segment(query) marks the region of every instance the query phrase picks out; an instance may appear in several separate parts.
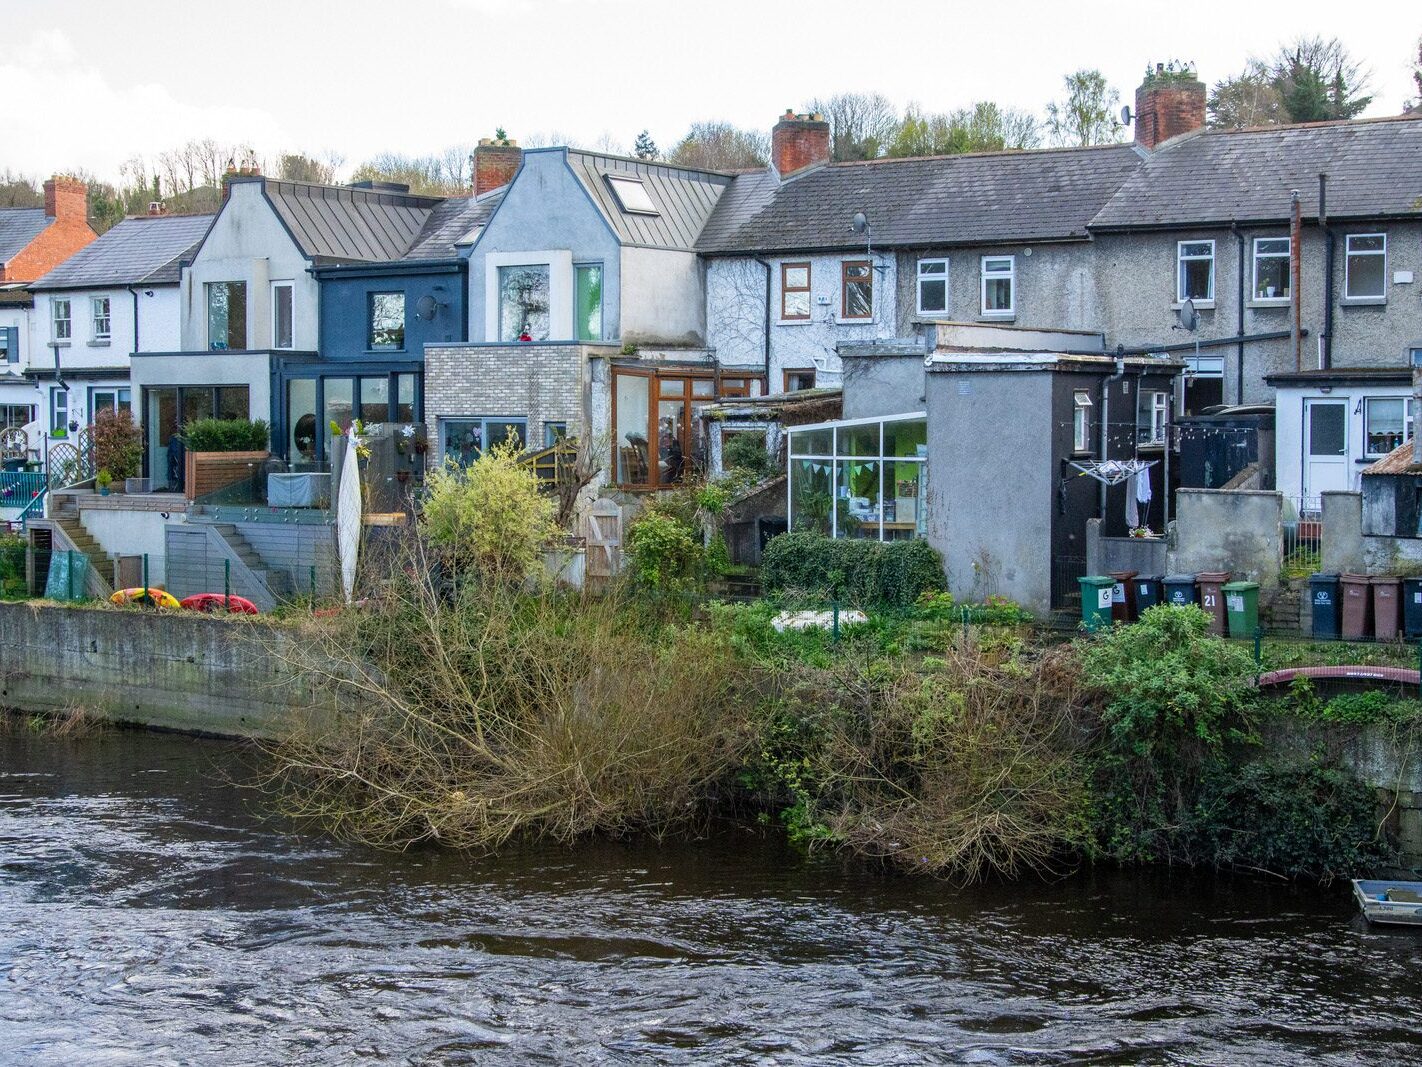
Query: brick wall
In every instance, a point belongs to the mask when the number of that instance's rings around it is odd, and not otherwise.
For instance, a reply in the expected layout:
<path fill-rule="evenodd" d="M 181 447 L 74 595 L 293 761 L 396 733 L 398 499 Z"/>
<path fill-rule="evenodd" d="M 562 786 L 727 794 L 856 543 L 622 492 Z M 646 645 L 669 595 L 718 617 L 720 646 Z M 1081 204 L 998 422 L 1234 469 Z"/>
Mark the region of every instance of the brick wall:
<path fill-rule="evenodd" d="M 0 281 L 30 281 L 37 280 L 97 238 L 87 220 L 87 185 L 77 179 L 56 177 L 44 182 L 46 215 L 53 220 L 25 247 L 0 268 Z"/>
<path fill-rule="evenodd" d="M 1136 91 L 1136 114 L 1135 119 L 1136 141 L 1147 148 L 1152 148 L 1166 140 L 1203 127 L 1206 119 L 1206 86 L 1200 81 L 1188 81 L 1159 86 L 1143 85 Z"/>
<path fill-rule="evenodd" d="M 772 130 L 772 163 L 776 171 L 783 177 L 817 163 L 827 162 L 830 157 L 830 125 L 818 115 L 798 115 L 788 110 Z"/>
<path fill-rule="evenodd" d="M 429 438 L 436 463 L 443 459 L 439 428 L 440 419 L 477 416 L 488 417 L 526 417 L 531 445 L 538 448 L 543 443 L 545 423 L 566 422 L 570 433 L 585 436 L 590 432 L 585 400 L 589 378 L 589 346 L 576 344 L 524 344 L 427 346 L 425 352 L 425 411 Z"/>

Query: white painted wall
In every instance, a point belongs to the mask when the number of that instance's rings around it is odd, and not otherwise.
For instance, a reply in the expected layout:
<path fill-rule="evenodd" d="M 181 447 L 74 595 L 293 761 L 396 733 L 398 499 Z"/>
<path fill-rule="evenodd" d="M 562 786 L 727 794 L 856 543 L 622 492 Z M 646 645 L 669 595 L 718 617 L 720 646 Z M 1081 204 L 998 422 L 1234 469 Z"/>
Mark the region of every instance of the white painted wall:
<path fill-rule="evenodd" d="M 897 319 L 895 258 L 874 253 L 873 316 L 871 320 L 847 322 L 841 319 L 841 263 L 864 258 L 862 254 L 771 258 L 771 293 L 770 336 L 771 359 L 770 392 L 781 392 L 784 370 L 815 368 L 819 385 L 841 385 L 842 370 L 835 346 L 843 342 L 860 342 L 894 337 Z M 727 366 L 752 366 L 763 362 L 765 270 L 751 258 L 715 259 L 708 264 L 706 286 L 708 344 L 715 349 L 718 361 Z M 781 262 L 807 262 L 811 264 L 811 312 L 809 320 L 781 321 Z"/>
<path fill-rule="evenodd" d="M 210 282 L 241 281 L 247 282 L 247 349 L 268 349 L 272 342 L 271 281 L 290 280 L 294 286 L 294 349 L 314 352 L 318 345 L 318 284 L 307 271 L 309 264 L 264 196 L 262 181 L 235 181 L 231 182 L 229 196 L 190 267 L 184 270 L 181 295 L 181 343 L 178 347 L 185 351 L 208 351 L 205 285 Z"/>
<path fill-rule="evenodd" d="M 81 523 L 106 553 L 112 556 L 148 554 L 149 584 L 162 586 L 166 584 L 165 563 L 165 527 L 172 523 L 185 523 L 186 519 L 180 511 L 170 513 L 168 519 L 160 512 L 143 510 L 85 509 L 81 511 Z"/>
<path fill-rule="evenodd" d="M 36 292 L 34 311 L 40 341 L 31 352 L 31 366 L 41 371 L 54 369 L 57 351 L 61 367 L 77 369 L 126 365 L 133 350 L 134 314 L 131 295 L 124 287 Z M 65 342 L 54 336 L 54 304 L 68 299 L 70 307 L 70 338 Z M 97 298 L 108 298 L 111 329 L 108 338 L 100 337 L 95 330 L 93 302 Z"/>
<path fill-rule="evenodd" d="M 1400 384 L 1336 385 L 1327 394 L 1316 388 L 1278 387 L 1275 400 L 1276 414 L 1275 449 L 1276 487 L 1285 497 L 1316 496 L 1317 492 L 1305 484 L 1305 431 L 1304 422 L 1305 400 L 1312 399 L 1341 402 L 1345 407 L 1347 422 L 1347 453 L 1344 459 L 1346 482 L 1340 489 L 1356 491 L 1361 488 L 1361 472 L 1373 459 L 1366 456 L 1365 423 L 1366 399 L 1406 397 L 1412 396 L 1411 387 Z"/>

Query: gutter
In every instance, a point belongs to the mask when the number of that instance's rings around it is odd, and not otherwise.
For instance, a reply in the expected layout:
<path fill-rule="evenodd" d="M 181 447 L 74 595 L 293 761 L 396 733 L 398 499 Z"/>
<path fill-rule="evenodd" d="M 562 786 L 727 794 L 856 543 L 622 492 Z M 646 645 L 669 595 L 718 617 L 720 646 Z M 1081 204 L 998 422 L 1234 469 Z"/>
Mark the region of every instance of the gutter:
<path fill-rule="evenodd" d="M 765 391 L 768 396 L 772 391 L 772 384 L 770 380 L 771 364 L 771 332 L 772 274 L 773 270 L 772 265 L 767 261 L 757 256 L 753 259 L 765 268 L 765 287 L 763 333 L 763 363 L 765 378 Z"/>

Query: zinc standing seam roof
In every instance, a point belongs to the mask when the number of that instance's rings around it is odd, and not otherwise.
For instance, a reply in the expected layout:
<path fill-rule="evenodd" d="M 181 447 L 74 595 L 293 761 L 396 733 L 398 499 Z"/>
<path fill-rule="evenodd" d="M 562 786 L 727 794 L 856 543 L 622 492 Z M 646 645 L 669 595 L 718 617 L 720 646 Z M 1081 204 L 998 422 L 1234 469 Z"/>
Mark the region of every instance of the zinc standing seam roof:
<path fill-rule="evenodd" d="M 46 215 L 43 208 L 0 208 L 0 264 L 7 262 L 31 243 L 53 220 Z"/>
<path fill-rule="evenodd" d="M 434 209 L 442 202 L 441 198 L 338 186 L 330 186 L 265 179 L 266 195 L 305 256 L 317 262 L 381 262 L 401 259 L 420 236 Z"/>
<path fill-rule="evenodd" d="M 570 149 L 566 152 L 568 164 L 623 244 L 695 251 L 698 236 L 733 179 L 731 175 L 699 171 Z M 607 180 L 608 176 L 640 179 L 658 210 L 656 215 L 624 211 Z"/>
<path fill-rule="evenodd" d="M 32 285 L 36 289 L 103 287 L 142 284 L 176 284 L 178 280 L 178 263 L 204 236 L 213 219 L 212 215 L 142 217 L 125 219 L 64 261 Z"/>

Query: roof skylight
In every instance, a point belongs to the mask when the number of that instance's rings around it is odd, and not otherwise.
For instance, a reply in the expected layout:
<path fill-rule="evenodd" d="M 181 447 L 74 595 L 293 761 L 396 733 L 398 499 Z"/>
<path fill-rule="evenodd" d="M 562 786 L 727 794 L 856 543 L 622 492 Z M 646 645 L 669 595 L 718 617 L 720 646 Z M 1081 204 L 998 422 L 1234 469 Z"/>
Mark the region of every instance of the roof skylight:
<path fill-rule="evenodd" d="M 659 215 L 660 213 L 641 179 L 608 175 L 606 179 L 624 212 L 640 214 Z"/>

